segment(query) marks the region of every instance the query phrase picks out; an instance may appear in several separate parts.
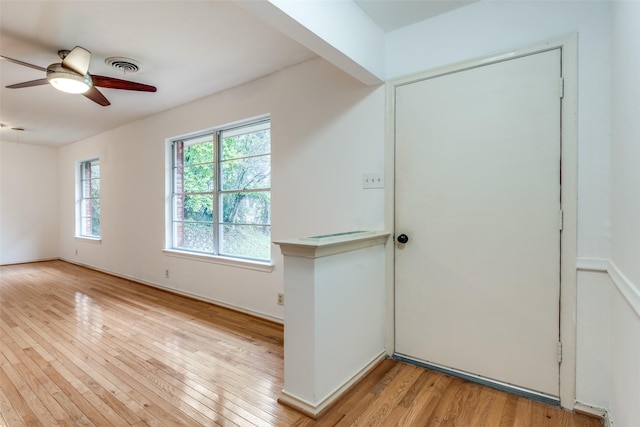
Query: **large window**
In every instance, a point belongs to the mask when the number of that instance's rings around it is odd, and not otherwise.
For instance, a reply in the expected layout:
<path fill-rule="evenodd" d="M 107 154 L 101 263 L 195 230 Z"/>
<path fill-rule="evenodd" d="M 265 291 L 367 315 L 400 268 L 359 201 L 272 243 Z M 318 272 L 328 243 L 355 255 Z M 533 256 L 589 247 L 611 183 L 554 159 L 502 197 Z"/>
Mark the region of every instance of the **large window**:
<path fill-rule="evenodd" d="M 270 122 L 266 120 L 234 127 L 221 129 L 192 137 L 173 141 L 172 146 L 173 167 L 172 172 L 172 238 L 171 247 L 178 250 L 230 257 L 266 261 L 271 260 L 270 145 Z"/>
<path fill-rule="evenodd" d="M 100 229 L 100 168 L 99 159 L 86 160 L 79 163 L 79 174 L 77 220 L 78 218 L 77 234 L 82 237 L 100 238 L 101 234 Z"/>

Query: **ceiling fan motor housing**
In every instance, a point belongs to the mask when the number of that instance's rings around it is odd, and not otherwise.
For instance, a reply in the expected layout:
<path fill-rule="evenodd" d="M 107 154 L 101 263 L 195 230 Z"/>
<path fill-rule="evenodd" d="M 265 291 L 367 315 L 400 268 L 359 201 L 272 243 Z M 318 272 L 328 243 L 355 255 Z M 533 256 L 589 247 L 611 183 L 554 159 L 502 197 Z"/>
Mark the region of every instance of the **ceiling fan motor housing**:
<path fill-rule="evenodd" d="M 0 58 L 21 66 L 32 68 L 46 73 L 46 78 L 8 85 L 7 88 L 14 89 L 50 84 L 60 91 L 76 94 L 81 94 L 101 106 L 109 106 L 110 102 L 97 88 L 105 88 L 144 92 L 156 92 L 158 88 L 154 86 L 112 77 L 88 74 L 91 58 L 91 53 L 78 45 L 71 50 L 59 50 L 58 54 L 62 62 L 49 65 L 46 69 L 23 61 L 0 55 Z M 130 58 L 118 57 L 107 58 L 107 64 L 114 68 L 126 73 L 133 73 L 140 70 L 140 64 Z"/>
<path fill-rule="evenodd" d="M 64 92 L 77 94 L 87 92 L 93 85 L 91 77 L 89 74 L 82 75 L 63 67 L 61 63 L 55 63 L 57 64 L 52 64 L 47 67 L 47 79 L 55 88 Z"/>

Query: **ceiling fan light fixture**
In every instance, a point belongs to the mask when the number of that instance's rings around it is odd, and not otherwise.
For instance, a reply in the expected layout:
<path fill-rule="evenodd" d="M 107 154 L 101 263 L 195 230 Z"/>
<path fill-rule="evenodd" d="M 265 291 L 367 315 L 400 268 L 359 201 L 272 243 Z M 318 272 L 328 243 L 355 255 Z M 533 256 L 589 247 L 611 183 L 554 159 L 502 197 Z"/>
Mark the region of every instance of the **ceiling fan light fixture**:
<path fill-rule="evenodd" d="M 81 75 L 72 71 L 63 68 L 61 64 L 53 64 L 47 68 L 47 79 L 54 88 L 67 93 L 78 94 L 86 93 L 93 85 L 92 80 L 89 74 Z"/>

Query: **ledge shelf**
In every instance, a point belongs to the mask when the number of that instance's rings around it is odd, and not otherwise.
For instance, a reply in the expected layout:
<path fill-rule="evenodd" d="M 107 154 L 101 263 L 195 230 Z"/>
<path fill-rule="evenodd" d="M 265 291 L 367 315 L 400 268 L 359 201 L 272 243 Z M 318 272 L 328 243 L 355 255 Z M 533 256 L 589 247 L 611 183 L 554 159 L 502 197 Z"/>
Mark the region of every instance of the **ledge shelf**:
<path fill-rule="evenodd" d="M 383 231 L 351 231 L 338 233 L 307 237 L 274 241 L 275 244 L 280 246 L 282 254 L 286 256 L 292 256 L 308 258 L 317 258 L 360 249 L 385 243 L 391 233 Z"/>

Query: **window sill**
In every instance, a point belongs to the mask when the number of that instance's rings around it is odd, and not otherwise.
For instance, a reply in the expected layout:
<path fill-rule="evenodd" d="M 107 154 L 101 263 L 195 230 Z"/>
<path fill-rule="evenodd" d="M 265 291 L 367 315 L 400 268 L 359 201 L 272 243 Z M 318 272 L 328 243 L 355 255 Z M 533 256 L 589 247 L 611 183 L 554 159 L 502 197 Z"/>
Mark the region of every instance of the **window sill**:
<path fill-rule="evenodd" d="M 174 257 L 193 260 L 218 264 L 264 272 L 272 272 L 274 268 L 273 264 L 266 262 L 253 261 L 220 256 L 194 253 L 172 249 L 163 249 L 164 254 Z"/>
<path fill-rule="evenodd" d="M 76 235 L 75 238 L 76 240 L 85 241 L 90 243 L 101 244 L 102 242 L 101 238 L 90 237 L 86 236 L 82 236 Z"/>

